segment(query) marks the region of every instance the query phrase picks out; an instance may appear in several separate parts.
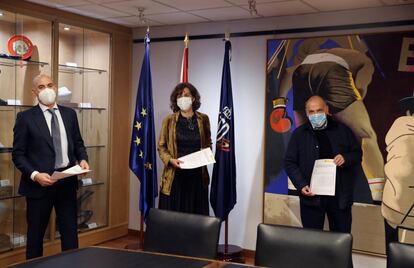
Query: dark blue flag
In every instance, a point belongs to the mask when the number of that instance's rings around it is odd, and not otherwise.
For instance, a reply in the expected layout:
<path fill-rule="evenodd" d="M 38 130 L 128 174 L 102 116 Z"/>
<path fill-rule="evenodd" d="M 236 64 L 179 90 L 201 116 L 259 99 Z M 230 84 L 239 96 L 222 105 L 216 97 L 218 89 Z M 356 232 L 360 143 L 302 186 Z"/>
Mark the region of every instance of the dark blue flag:
<path fill-rule="evenodd" d="M 146 217 L 150 208 L 154 207 L 158 189 L 157 184 L 156 159 L 156 149 L 154 123 L 152 93 L 152 85 L 150 63 L 150 41 L 148 32 L 144 40 L 145 48 L 145 52 L 142 65 L 136 100 L 136 105 L 133 125 L 132 130 L 132 135 L 130 151 L 129 166 L 133 173 L 137 176 L 140 181 L 140 188 L 139 207 L 141 212 Z"/>
<path fill-rule="evenodd" d="M 236 173 L 234 127 L 234 120 L 230 63 L 231 42 L 226 39 L 225 46 L 225 51 L 223 67 L 221 90 L 220 105 L 218 122 L 218 126 L 215 157 L 216 163 L 214 164 L 210 196 L 210 202 L 216 216 L 223 220 L 227 220 L 228 215 L 236 203 Z"/>

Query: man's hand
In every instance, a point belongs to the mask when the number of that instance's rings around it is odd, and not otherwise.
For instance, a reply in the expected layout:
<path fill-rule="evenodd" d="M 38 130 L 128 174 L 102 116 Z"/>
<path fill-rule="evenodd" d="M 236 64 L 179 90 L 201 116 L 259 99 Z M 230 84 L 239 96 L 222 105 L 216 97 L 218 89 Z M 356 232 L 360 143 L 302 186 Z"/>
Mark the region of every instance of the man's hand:
<path fill-rule="evenodd" d="M 335 165 L 340 166 L 342 166 L 345 162 L 345 161 L 344 157 L 340 154 L 339 154 L 335 156 L 333 160 Z"/>
<path fill-rule="evenodd" d="M 86 169 L 89 170 L 89 165 L 87 161 L 86 160 L 82 160 L 79 164 L 79 165 L 82 169 Z"/>
<path fill-rule="evenodd" d="M 310 187 L 307 185 L 303 187 L 301 191 L 302 194 L 306 196 L 314 196 L 315 194 L 311 192 Z"/>
<path fill-rule="evenodd" d="M 53 185 L 56 181 L 50 179 L 50 175 L 46 173 L 38 173 L 34 178 L 35 181 L 39 183 L 42 187 L 45 187 Z"/>
<path fill-rule="evenodd" d="M 183 163 L 183 161 L 176 159 L 170 159 L 169 161 L 171 165 L 175 167 L 176 168 L 181 168 L 180 165 L 180 163 Z"/>

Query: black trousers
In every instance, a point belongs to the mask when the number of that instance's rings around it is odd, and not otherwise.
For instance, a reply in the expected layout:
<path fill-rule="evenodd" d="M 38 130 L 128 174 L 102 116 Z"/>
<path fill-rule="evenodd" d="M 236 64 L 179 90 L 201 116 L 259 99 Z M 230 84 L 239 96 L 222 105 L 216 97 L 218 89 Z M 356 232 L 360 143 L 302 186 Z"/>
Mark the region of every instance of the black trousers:
<path fill-rule="evenodd" d="M 49 186 L 44 196 L 40 198 L 32 198 L 26 197 L 27 209 L 26 213 L 27 221 L 27 234 L 26 259 L 29 259 L 42 256 L 43 254 L 43 240 L 46 229 L 48 225 L 52 208 L 55 208 L 58 226 L 61 237 L 61 247 L 62 251 L 78 248 L 77 223 L 77 189 L 76 184 L 71 181 L 60 181 L 51 186 Z"/>
<path fill-rule="evenodd" d="M 352 207 L 350 206 L 344 209 L 340 209 L 337 201 L 335 197 L 325 196 L 320 197 L 321 202 L 320 206 L 307 206 L 300 203 L 300 208 L 302 224 L 304 228 L 323 229 L 325 219 L 325 215 L 327 215 L 329 224 L 329 230 L 338 232 L 351 233 L 352 217 Z"/>
<path fill-rule="evenodd" d="M 398 228 L 394 228 L 390 225 L 388 223 L 384 218 L 385 237 L 386 247 L 386 253 L 388 256 L 389 250 L 389 243 L 394 242 L 399 242 Z"/>

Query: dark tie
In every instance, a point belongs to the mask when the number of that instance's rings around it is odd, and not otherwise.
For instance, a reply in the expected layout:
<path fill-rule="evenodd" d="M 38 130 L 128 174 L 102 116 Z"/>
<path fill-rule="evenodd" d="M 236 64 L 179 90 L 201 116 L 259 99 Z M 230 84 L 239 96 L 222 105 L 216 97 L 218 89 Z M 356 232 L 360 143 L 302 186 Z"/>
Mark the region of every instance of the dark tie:
<path fill-rule="evenodd" d="M 61 167 L 63 161 L 62 156 L 62 150 L 60 133 L 60 129 L 58 119 L 55 112 L 55 109 L 48 109 L 52 116 L 51 123 L 51 134 L 52 136 L 55 153 L 55 168 L 57 168 Z"/>

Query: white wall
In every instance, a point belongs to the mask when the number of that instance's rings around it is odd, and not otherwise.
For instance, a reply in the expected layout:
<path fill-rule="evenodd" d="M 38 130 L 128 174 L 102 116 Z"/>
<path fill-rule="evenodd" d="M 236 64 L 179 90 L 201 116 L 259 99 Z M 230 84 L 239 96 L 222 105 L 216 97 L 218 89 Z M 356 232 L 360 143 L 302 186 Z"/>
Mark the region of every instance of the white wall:
<path fill-rule="evenodd" d="M 232 38 L 232 57 L 231 68 L 233 88 L 235 127 L 237 176 L 237 203 L 229 217 L 229 242 L 247 249 L 255 249 L 256 229 L 258 223 L 262 222 L 263 199 L 263 175 L 265 76 L 266 52 L 266 40 L 275 36 L 248 37 Z M 414 5 L 407 5 L 400 7 L 389 7 L 377 9 L 365 9 L 309 15 L 225 22 L 182 25 L 167 27 L 155 27 L 151 29 L 151 37 L 182 36 L 187 32 L 191 35 L 221 33 L 227 30 L 234 32 L 321 26 L 413 19 L 414 15 Z M 199 110 L 209 115 L 212 127 L 212 137 L 215 142 L 220 94 L 221 75 L 224 51 L 224 42 L 219 39 L 189 41 L 189 81 L 195 85 L 200 92 L 202 105 Z M 169 95 L 179 79 L 183 44 L 182 40 L 173 42 L 156 42 L 151 44 L 151 58 L 156 132 L 157 138 L 162 120 L 169 112 Z M 139 219 L 138 203 L 139 183 L 136 177 L 131 174 L 130 185 L 129 229 L 139 229 Z M 133 50 L 133 95 L 135 99 L 140 70 L 142 62 L 143 44 L 135 44 Z M 134 34 L 135 38 L 143 38 L 144 29 L 135 29 Z M 158 176 L 162 171 L 161 162 L 158 158 Z M 371 29 L 363 32 L 373 32 L 379 29 Z M 397 29 L 406 29 L 405 26 Z"/>

